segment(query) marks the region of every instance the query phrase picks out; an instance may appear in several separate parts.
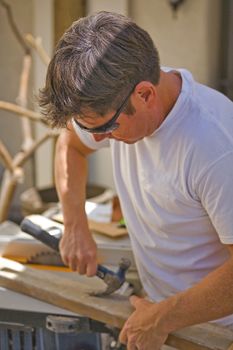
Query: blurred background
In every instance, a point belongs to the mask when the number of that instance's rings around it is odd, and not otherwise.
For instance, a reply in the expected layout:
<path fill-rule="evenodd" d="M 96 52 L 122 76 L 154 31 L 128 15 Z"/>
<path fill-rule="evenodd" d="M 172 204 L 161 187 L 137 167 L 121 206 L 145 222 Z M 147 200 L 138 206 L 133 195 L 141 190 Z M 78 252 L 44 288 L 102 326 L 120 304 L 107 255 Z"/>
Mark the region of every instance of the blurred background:
<path fill-rule="evenodd" d="M 114 11 L 130 16 L 138 24 L 149 32 L 159 50 L 162 65 L 189 69 L 198 81 L 221 91 L 233 100 L 233 0 L 227 0 L 120 0 L 8 0 L 15 22 L 23 35 L 29 33 L 36 37 L 40 37 L 43 46 L 50 57 L 56 43 L 65 30 L 75 20 L 88 14 L 101 10 Z M 19 83 L 24 52 L 17 41 L 9 23 L 4 7 L 0 5 L 0 100 L 15 103 L 18 95 Z M 54 139 L 49 139 L 42 145 L 38 149 L 24 166 L 25 175 L 23 180 L 18 184 L 12 199 L 11 212 L 17 211 L 20 204 L 20 194 L 29 188 L 34 187 L 41 189 L 53 187 L 53 163 Z M 21 121 L 14 113 L 0 109 L 0 138 L 12 156 L 19 152 L 22 141 Z M 90 157 L 89 164 L 90 169 L 89 182 L 115 189 L 112 175 L 110 154 L 107 150 L 103 150 Z M 32 56 L 32 70 L 30 76 L 27 102 L 30 109 L 37 110 L 34 96 L 38 93 L 38 89 L 44 85 L 46 66 L 33 51 Z M 32 123 L 33 136 L 38 139 L 45 131 L 45 127 L 40 123 Z M 0 162 L 0 187 L 5 167 Z"/>

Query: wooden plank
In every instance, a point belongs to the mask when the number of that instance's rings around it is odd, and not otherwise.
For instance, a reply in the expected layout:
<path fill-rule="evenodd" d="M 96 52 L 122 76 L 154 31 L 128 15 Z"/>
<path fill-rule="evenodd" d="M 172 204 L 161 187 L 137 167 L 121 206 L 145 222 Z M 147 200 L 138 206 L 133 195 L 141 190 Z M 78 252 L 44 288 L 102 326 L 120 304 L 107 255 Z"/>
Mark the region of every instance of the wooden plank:
<path fill-rule="evenodd" d="M 0 285 L 7 288 L 36 298 L 79 314 L 108 324 L 115 327 L 121 328 L 133 310 L 127 298 L 116 294 L 101 299 L 87 294 L 94 289 L 99 290 L 103 288 L 103 284 L 98 278 L 85 278 L 82 282 L 75 280 L 71 280 L 68 273 L 61 276 L 51 272 L 35 270 L 13 261 L 4 258 L 0 258 Z M 168 337 L 166 344 L 181 350 L 229 350 L 233 342 L 233 332 L 228 329 L 221 328 L 210 324 L 205 324 L 185 328 L 185 329 L 175 332 Z"/>
<path fill-rule="evenodd" d="M 190 327 L 187 327 L 181 330 L 175 332 L 168 338 L 167 344 L 176 347 L 180 350 L 207 350 L 211 349 L 218 350 L 229 350 L 229 348 L 233 342 L 233 331 L 227 328 L 218 326 L 214 324 L 208 323 L 204 323 L 206 324 L 201 324 Z"/>
<path fill-rule="evenodd" d="M 94 285 L 91 286 L 87 284 L 81 283 L 76 280 L 72 280 L 67 277 L 57 275 L 51 272 L 37 270 L 25 266 L 19 263 L 4 258 L 0 258 L 0 285 L 7 288 L 39 299 L 91 318 L 121 328 L 127 317 L 133 310 L 127 298 L 116 294 L 102 298 L 88 295 L 91 292 L 105 289 L 104 283 L 97 278 L 93 278 Z"/>
<path fill-rule="evenodd" d="M 118 223 L 114 222 L 108 223 L 104 223 L 91 220 L 88 220 L 89 227 L 91 231 L 92 231 L 106 235 L 112 238 L 118 238 L 124 236 L 125 236 L 128 234 L 126 228 L 122 228 L 118 227 Z"/>
<path fill-rule="evenodd" d="M 108 236 L 112 238 L 117 238 L 122 237 L 128 235 L 127 229 L 125 228 L 118 227 L 118 223 L 116 222 L 111 222 L 107 223 L 103 222 L 99 222 L 92 220 L 89 219 L 88 222 L 90 230 L 104 235 Z M 63 218 L 61 213 L 57 214 L 52 215 L 51 219 L 58 222 L 63 224 Z"/>

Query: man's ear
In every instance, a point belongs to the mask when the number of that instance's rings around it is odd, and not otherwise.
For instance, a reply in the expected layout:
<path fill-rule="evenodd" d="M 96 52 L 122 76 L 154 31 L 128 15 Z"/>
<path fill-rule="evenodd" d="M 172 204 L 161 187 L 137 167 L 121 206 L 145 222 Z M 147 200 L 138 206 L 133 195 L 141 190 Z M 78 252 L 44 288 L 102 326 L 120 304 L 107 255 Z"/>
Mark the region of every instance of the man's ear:
<path fill-rule="evenodd" d="M 146 104 L 154 102 L 155 99 L 157 94 L 156 87 L 150 82 L 146 81 L 142 81 L 136 86 L 135 91 L 135 99 L 139 102 L 144 103 Z"/>
<path fill-rule="evenodd" d="M 150 98 L 151 93 L 150 89 L 145 89 L 144 91 L 140 91 L 139 93 L 141 97 L 141 98 L 145 100 L 145 102 L 148 101 L 149 97 Z"/>

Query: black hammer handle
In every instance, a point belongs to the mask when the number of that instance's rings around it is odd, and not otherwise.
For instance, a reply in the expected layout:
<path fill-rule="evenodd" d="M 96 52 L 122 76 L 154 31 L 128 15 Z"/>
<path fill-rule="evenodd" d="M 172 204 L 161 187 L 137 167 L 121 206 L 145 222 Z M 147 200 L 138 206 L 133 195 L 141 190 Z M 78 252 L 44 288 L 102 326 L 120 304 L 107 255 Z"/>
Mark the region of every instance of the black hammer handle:
<path fill-rule="evenodd" d="M 20 226 L 22 231 L 29 234 L 38 240 L 55 250 L 59 252 L 59 244 L 60 240 L 57 238 L 51 235 L 46 231 L 44 230 L 38 225 L 29 220 L 30 219 L 24 218 Z"/>
<path fill-rule="evenodd" d="M 53 249 L 59 252 L 59 245 L 60 239 L 59 239 L 55 237 L 50 234 L 45 230 L 44 230 L 38 225 L 29 220 L 30 219 L 24 218 L 20 226 L 22 231 L 29 234 L 35 238 L 48 246 Z M 114 272 L 104 266 L 100 265 L 97 265 L 97 270 L 96 274 L 100 279 L 104 279 L 107 274 L 114 275 Z"/>

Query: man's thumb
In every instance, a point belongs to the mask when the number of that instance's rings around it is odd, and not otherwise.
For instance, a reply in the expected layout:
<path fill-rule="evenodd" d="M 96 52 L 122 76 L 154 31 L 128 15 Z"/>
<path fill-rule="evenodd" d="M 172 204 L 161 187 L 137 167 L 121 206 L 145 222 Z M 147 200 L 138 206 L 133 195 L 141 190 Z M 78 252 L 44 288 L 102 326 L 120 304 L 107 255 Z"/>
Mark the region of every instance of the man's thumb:
<path fill-rule="evenodd" d="M 138 304 L 142 302 L 144 299 L 135 295 L 134 295 L 130 297 L 130 301 L 131 305 L 135 308 L 137 308 Z"/>

